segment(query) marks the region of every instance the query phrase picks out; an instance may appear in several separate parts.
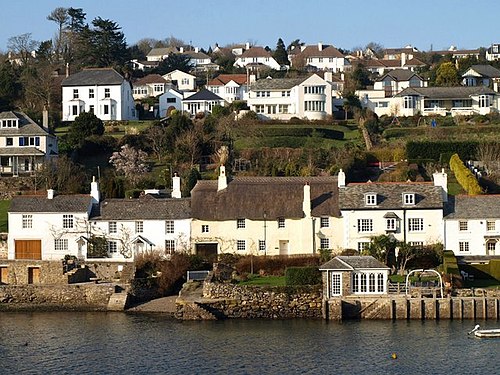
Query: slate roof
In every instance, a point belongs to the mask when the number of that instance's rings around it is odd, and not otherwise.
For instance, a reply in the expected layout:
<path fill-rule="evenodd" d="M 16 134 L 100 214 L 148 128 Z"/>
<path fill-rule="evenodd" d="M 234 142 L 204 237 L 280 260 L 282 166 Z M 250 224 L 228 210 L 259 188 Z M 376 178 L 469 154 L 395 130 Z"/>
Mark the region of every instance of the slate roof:
<path fill-rule="evenodd" d="M 45 153 L 35 147 L 0 147 L 0 156 L 41 156 L 45 155 Z"/>
<path fill-rule="evenodd" d="M 246 84 L 247 80 L 247 75 L 245 74 L 221 74 L 216 77 L 207 83 L 207 86 L 221 86 L 225 85 L 231 81 L 233 81 L 238 84 L 241 85 Z"/>
<path fill-rule="evenodd" d="M 218 181 L 214 180 L 199 180 L 191 193 L 193 218 L 205 220 L 233 220 L 239 218 L 247 218 L 253 220 L 262 220 L 265 211 L 267 220 L 276 220 L 280 218 L 304 218 L 303 208 L 304 184 L 309 183 L 311 187 L 311 195 L 312 215 L 318 217 L 324 216 L 339 217 L 337 177 L 325 176 L 327 177 L 237 177 L 228 181 L 227 188 L 217 193 Z"/>
<path fill-rule="evenodd" d="M 111 68 L 92 68 L 90 69 L 85 69 L 77 73 L 71 75 L 63 80 L 61 84 L 63 86 L 77 86 L 100 85 L 121 85 L 125 78 L 115 70 Z"/>
<path fill-rule="evenodd" d="M 154 220 L 187 219 L 191 217 L 191 199 L 187 198 L 173 199 L 175 198 L 156 198 L 150 195 L 146 195 L 137 199 L 108 199 L 101 202 L 98 210 L 93 211 L 92 216 L 92 220 L 102 220 L 106 221 L 113 220 Z"/>
<path fill-rule="evenodd" d="M 153 48 L 148 52 L 147 56 L 160 56 L 167 55 L 171 53 L 177 53 L 180 51 L 176 48 L 172 47 L 163 47 L 161 48 Z"/>
<path fill-rule="evenodd" d="M 500 70 L 490 65 L 473 65 L 467 70 L 473 70 L 478 73 L 482 76 L 484 77 L 495 78 L 500 78 Z M 462 77 L 463 77 L 467 76 L 466 75 L 465 73 Z"/>
<path fill-rule="evenodd" d="M 55 195 L 53 199 L 48 199 L 46 195 L 41 195 L 37 196 L 17 196 L 13 197 L 9 210 L 12 213 L 82 213 L 87 212 L 91 204 L 91 199 L 90 195 Z"/>
<path fill-rule="evenodd" d="M 318 57 L 335 58 L 343 58 L 345 57 L 338 49 L 331 45 L 323 44 L 320 52 L 317 44 L 315 45 L 307 45 L 301 52 L 296 55 L 297 57 L 310 58 Z"/>
<path fill-rule="evenodd" d="M 15 111 L 9 111 L 0 113 L 0 120 L 5 119 L 13 119 L 17 118 L 19 121 L 19 128 L 0 128 L 0 135 L 5 136 L 11 135 L 16 136 L 26 135 L 27 136 L 46 136 L 49 134 L 46 129 L 39 125 L 23 112 Z"/>
<path fill-rule="evenodd" d="M 389 269 L 386 265 L 371 256 L 337 256 L 319 267 L 320 270 L 332 270 L 349 271 L 363 269 Z"/>
<path fill-rule="evenodd" d="M 287 90 L 292 88 L 298 85 L 307 79 L 307 78 L 267 78 L 258 80 L 251 85 L 251 90 Z"/>
<path fill-rule="evenodd" d="M 402 91 L 395 96 L 400 97 L 410 95 L 414 95 L 426 97 L 436 99 L 455 99 L 468 98 L 473 95 L 478 95 L 487 94 L 494 95 L 498 93 L 489 88 L 482 86 L 473 86 L 469 87 L 463 86 L 459 86 L 455 87 L 421 87 L 407 88 Z"/>
<path fill-rule="evenodd" d="M 189 51 L 185 51 L 183 54 L 188 56 L 192 59 L 210 59 L 210 57 L 206 54 L 202 52 Z"/>
<path fill-rule="evenodd" d="M 222 101 L 223 99 L 217 95 L 210 91 L 206 89 L 203 89 L 198 92 L 184 99 L 185 103 L 187 101 Z"/>
<path fill-rule="evenodd" d="M 406 61 L 405 66 L 426 66 L 427 64 L 417 58 L 413 58 L 411 59 Z"/>
<path fill-rule="evenodd" d="M 138 80 L 133 83 L 134 86 L 138 86 L 142 85 L 158 83 L 165 84 L 167 83 L 167 80 L 162 76 L 158 74 L 150 74 Z"/>
<path fill-rule="evenodd" d="M 339 188 L 339 205 L 341 210 L 357 210 L 361 209 L 366 210 L 419 209 L 443 208 L 442 191 L 441 187 L 435 186 L 431 183 L 389 183 L 371 183 L 349 184 L 344 188 Z M 367 206 L 365 203 L 365 193 L 377 193 L 377 206 Z M 416 201 L 414 205 L 403 205 L 403 193 L 414 193 Z"/>
<path fill-rule="evenodd" d="M 450 214 L 446 215 L 446 219 L 500 219 L 500 195 L 479 195 L 475 196 L 459 195 L 454 197 L 454 199 L 450 199 L 449 206 Z"/>
<path fill-rule="evenodd" d="M 257 46 L 253 46 L 247 50 L 241 55 L 237 58 L 244 58 L 263 57 L 272 57 L 271 53 L 262 47 Z"/>
<path fill-rule="evenodd" d="M 407 69 L 397 69 L 390 71 L 382 76 L 382 77 L 377 80 L 381 82 L 384 78 L 388 76 L 399 82 L 402 81 L 406 81 L 410 80 L 411 77 L 415 76 L 418 78 L 422 79 L 419 75 Z"/>

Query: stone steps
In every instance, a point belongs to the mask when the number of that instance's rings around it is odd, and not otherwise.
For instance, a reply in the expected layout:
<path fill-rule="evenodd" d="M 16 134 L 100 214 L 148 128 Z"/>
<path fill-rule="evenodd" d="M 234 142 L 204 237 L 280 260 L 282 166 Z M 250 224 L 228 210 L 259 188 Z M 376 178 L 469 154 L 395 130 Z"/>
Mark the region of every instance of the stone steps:
<path fill-rule="evenodd" d="M 127 303 L 128 298 L 128 294 L 126 293 L 113 293 L 110 297 L 107 308 L 108 311 L 124 311 Z"/>

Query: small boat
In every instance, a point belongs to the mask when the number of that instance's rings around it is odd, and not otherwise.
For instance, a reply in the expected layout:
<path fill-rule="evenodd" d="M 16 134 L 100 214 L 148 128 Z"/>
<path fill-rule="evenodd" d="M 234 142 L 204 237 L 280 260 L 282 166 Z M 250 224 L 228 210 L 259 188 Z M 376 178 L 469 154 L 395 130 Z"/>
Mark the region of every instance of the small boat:
<path fill-rule="evenodd" d="M 473 332 L 476 337 L 485 338 L 489 338 L 500 337 L 500 329 L 494 329 L 482 330 L 480 329 L 480 325 L 476 325 L 472 331 L 468 332 L 468 335 L 472 334 Z"/>

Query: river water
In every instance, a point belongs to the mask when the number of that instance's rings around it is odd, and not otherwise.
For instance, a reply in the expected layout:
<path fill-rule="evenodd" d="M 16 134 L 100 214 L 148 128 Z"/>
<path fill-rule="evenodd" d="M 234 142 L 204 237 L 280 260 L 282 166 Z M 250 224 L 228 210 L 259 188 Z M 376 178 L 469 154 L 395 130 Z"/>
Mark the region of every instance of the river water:
<path fill-rule="evenodd" d="M 500 374 L 500 339 L 478 339 L 467 336 L 467 331 L 473 328 L 475 321 L 351 321 L 342 323 L 321 321 L 291 320 L 276 321 L 244 320 L 193 322 L 179 322 L 160 315 L 145 315 L 118 313 L 51 312 L 47 313 L 4 313 L 0 314 L 0 374 L 248 374 Z M 488 328 L 498 327 L 497 321 L 478 322 Z M 398 359 L 390 358 L 394 352 Z"/>

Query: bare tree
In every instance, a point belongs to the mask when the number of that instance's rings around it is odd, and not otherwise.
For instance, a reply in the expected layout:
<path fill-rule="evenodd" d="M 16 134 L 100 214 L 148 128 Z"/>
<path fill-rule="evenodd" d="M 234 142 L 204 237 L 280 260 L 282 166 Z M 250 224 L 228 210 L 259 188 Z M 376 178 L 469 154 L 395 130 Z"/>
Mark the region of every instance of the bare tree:
<path fill-rule="evenodd" d="M 32 39 L 32 33 L 26 33 L 20 35 L 11 37 L 8 39 L 7 46 L 10 51 L 20 58 L 21 64 L 26 65 L 31 57 L 33 52 L 38 48 L 39 42 Z"/>
<path fill-rule="evenodd" d="M 164 127 L 159 125 L 157 125 L 149 128 L 146 132 L 146 137 L 148 140 L 151 148 L 160 161 L 162 156 L 167 150 L 168 140 L 166 131 Z"/>
<path fill-rule="evenodd" d="M 57 7 L 47 16 L 47 20 L 55 22 L 58 26 L 58 34 L 57 39 L 55 44 L 56 48 L 55 53 L 56 51 L 56 60 L 58 61 L 60 57 L 62 52 L 63 38 L 63 32 L 64 26 L 68 23 L 69 19 L 68 9 L 63 7 Z"/>
<path fill-rule="evenodd" d="M 128 180 L 135 186 L 139 180 L 149 169 L 146 162 L 147 158 L 147 154 L 141 150 L 137 150 L 127 144 L 121 147 L 121 151 L 113 153 L 109 161 L 115 168 L 118 172 L 123 173 Z"/>

